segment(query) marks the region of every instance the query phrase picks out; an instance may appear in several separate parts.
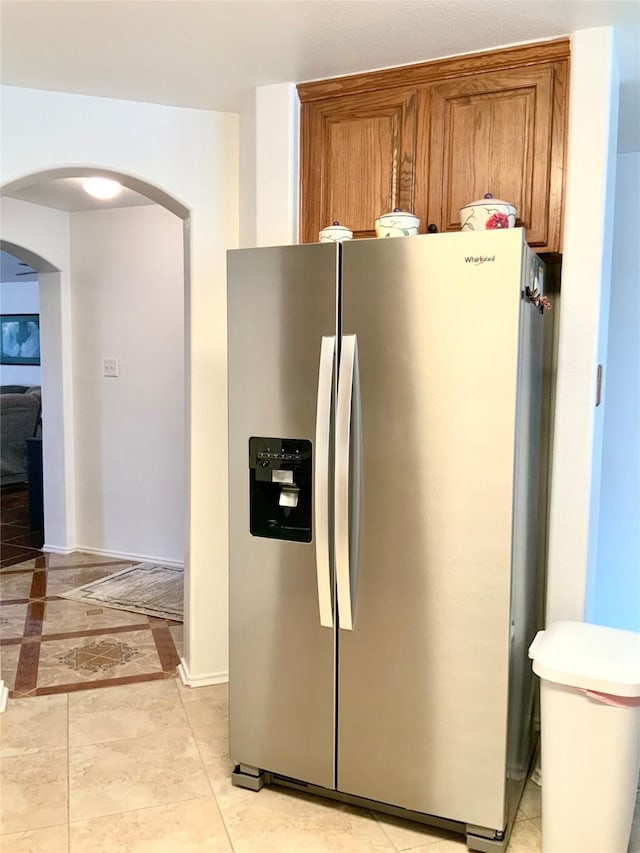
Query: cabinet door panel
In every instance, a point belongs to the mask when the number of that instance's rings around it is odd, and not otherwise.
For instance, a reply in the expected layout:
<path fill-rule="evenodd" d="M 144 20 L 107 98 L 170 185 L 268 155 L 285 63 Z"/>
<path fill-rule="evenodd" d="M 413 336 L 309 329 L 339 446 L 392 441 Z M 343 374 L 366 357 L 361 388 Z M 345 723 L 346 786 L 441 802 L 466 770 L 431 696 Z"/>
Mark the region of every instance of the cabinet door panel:
<path fill-rule="evenodd" d="M 404 89 L 354 95 L 304 104 L 302 112 L 302 181 L 303 191 L 301 237 L 303 242 L 317 242 L 319 230 L 336 220 L 354 230 L 354 237 L 375 237 L 374 221 L 380 215 L 396 207 L 407 210 L 412 209 L 415 136 L 415 90 Z"/>
<path fill-rule="evenodd" d="M 538 67 L 490 73 L 432 85 L 431 90 L 431 120 L 429 200 L 429 220 L 440 223 L 441 230 L 451 231 L 460 229 L 459 211 L 462 206 L 491 192 L 493 196 L 515 203 L 518 212 L 517 225 L 525 226 L 528 243 L 540 250 L 557 251 L 559 244 L 559 222 L 549 217 L 549 200 L 557 192 L 556 183 L 562 184 L 562 163 L 558 166 L 554 140 L 554 98 L 555 72 L 553 63 Z"/>
<path fill-rule="evenodd" d="M 530 182 L 522 177 L 527 175 L 529 141 L 534 132 L 532 104 L 535 92 L 530 88 L 498 97 L 494 94 L 448 101 L 449 119 L 445 174 L 443 188 L 446 194 L 443 199 L 443 230 L 456 230 L 460 227 L 459 208 L 485 194 L 477 192 L 479 187 L 492 192 L 495 198 L 507 199 L 514 204 L 519 212 L 527 209 L 525 191 Z M 463 141 L 472 141 L 474 156 L 465 160 L 465 151 L 457 148 Z M 522 215 L 518 216 L 517 225 L 523 225 Z"/>
<path fill-rule="evenodd" d="M 390 198 L 398 198 L 397 177 L 397 153 L 399 148 L 400 134 L 398 114 L 349 120 L 336 119 L 327 121 L 328 145 L 328 155 L 324 177 L 322 210 L 323 222 L 333 221 L 332 217 L 347 225 L 359 235 L 370 232 L 373 224 L 371 217 L 373 211 L 385 212 Z"/>

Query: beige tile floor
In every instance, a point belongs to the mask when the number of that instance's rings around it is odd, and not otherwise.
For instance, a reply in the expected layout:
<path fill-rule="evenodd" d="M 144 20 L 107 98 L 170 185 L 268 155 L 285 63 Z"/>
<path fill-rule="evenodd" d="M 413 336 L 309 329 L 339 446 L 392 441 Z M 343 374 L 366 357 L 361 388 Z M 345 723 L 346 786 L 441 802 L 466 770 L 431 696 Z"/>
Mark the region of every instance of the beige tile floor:
<path fill-rule="evenodd" d="M 10 700 L 6 713 L 0 715 L 0 850 L 4 853 L 224 853 L 390 853 L 465 853 L 463 839 L 426 827 L 296 793 L 266 787 L 258 794 L 232 787 L 229 777 L 231 767 L 227 755 L 227 687 L 223 685 L 193 690 L 182 686 L 176 678 L 83 691 Z M 528 784 L 509 846 L 510 853 L 537 853 L 541 848 L 539 788 Z M 637 843 L 629 849 L 640 852 L 640 827 L 636 826 Z"/>

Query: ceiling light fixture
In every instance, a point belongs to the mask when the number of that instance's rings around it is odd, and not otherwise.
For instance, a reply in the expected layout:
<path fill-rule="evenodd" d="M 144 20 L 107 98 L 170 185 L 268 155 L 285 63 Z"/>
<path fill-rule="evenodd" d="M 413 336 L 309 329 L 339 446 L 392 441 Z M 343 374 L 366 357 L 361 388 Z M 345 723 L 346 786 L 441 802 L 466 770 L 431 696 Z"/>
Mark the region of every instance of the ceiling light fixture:
<path fill-rule="evenodd" d="M 117 196 L 122 191 L 122 185 L 115 180 L 99 177 L 92 177 L 83 181 L 83 187 L 86 192 L 95 198 L 102 200 L 108 200 Z"/>

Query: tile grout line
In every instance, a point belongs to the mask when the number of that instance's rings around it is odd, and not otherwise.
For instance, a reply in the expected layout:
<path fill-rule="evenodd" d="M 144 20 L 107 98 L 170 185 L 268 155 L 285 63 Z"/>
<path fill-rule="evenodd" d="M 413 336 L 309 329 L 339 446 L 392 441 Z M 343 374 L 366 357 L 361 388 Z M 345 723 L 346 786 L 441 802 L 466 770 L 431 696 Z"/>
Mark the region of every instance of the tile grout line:
<path fill-rule="evenodd" d="M 217 810 L 220 817 L 225 830 L 225 833 L 228 839 L 231 851 L 235 851 L 235 847 L 231 838 L 225 817 L 223 812 L 218 801 L 217 797 L 212 790 L 212 793 Z"/>
<path fill-rule="evenodd" d="M 231 852 L 235 853 L 235 849 L 224 814 L 221 808 L 209 774 L 206 767 L 198 741 L 196 737 L 193 724 L 189 715 L 183 693 L 179 685 L 176 680 L 176 688 L 179 694 L 188 724 L 202 764 L 216 808 L 222 822 Z"/>
<path fill-rule="evenodd" d="M 182 692 L 176 680 L 175 685 L 176 689 L 178 692 L 193 741 L 196 747 L 201 764 L 206 776 L 212 796 L 213 796 L 217 805 L 217 800 L 209 774 L 206 769 L 205 763 L 195 733 L 193 724 L 192 724 Z"/>
<path fill-rule="evenodd" d="M 70 741 L 70 707 L 69 694 L 67 693 L 67 699 L 66 703 L 67 707 L 67 853 L 71 853 L 71 833 L 70 808 L 71 804 L 70 781 L 70 750 L 71 746 Z"/>
<path fill-rule="evenodd" d="M 387 841 L 390 846 L 391 850 L 396 851 L 396 853 L 402 853 L 403 850 L 407 850 L 410 852 L 410 848 L 398 848 L 383 823 L 377 819 L 376 814 L 372 809 L 368 809 L 367 811 L 369 815 L 377 825 L 383 836 Z M 418 847 L 423 845 L 419 844 Z"/>

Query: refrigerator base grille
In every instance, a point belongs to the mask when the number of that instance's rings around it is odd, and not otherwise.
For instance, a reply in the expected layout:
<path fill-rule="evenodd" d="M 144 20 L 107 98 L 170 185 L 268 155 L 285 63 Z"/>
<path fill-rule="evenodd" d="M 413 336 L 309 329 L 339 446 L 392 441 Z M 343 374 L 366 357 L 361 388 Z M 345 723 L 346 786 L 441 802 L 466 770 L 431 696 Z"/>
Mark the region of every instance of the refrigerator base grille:
<path fill-rule="evenodd" d="M 266 771 L 246 765 L 240 764 L 235 766 L 232 776 L 232 784 L 253 791 L 258 791 L 266 785 L 278 785 L 356 806 L 388 814 L 400 818 L 414 821 L 466 836 L 467 849 L 483 853 L 505 853 L 511 828 L 511 823 L 505 831 L 469 825 L 437 816 L 414 811 L 400 807 L 329 789 L 279 774 Z"/>

